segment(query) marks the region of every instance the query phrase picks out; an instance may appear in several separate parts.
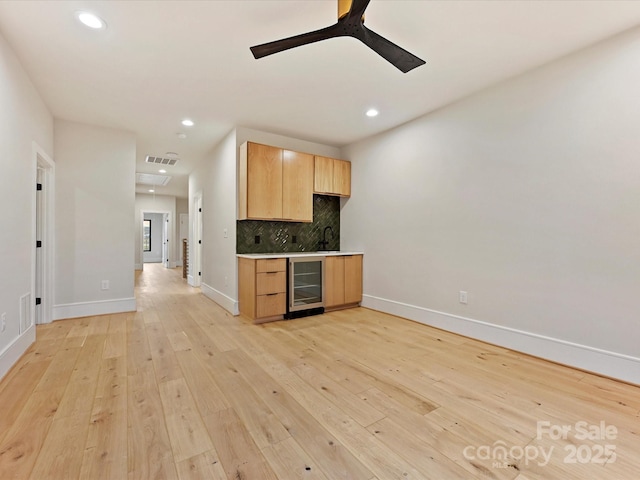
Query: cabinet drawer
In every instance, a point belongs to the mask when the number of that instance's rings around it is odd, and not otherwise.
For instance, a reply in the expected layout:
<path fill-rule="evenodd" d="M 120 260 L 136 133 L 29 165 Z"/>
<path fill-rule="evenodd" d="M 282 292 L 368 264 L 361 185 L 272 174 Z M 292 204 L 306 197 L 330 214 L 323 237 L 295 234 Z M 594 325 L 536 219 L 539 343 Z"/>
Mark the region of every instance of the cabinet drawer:
<path fill-rule="evenodd" d="M 263 295 L 275 293 L 282 293 L 286 292 L 286 272 L 282 271 L 276 272 L 256 273 L 256 295 Z"/>
<path fill-rule="evenodd" d="M 276 293 L 278 294 L 262 295 L 256 296 L 256 317 L 259 318 L 286 314 L 286 293 Z"/>
<path fill-rule="evenodd" d="M 275 259 L 258 259 L 256 262 L 256 273 L 275 272 L 286 272 L 286 258 L 277 258 Z"/>

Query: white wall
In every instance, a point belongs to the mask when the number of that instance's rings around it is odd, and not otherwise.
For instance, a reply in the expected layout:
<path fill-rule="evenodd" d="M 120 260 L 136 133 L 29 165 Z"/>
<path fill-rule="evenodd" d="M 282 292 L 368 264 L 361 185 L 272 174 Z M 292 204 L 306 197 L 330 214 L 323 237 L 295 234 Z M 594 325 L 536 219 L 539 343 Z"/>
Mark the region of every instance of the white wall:
<path fill-rule="evenodd" d="M 54 319 L 135 310 L 134 285 L 134 247 L 135 165 L 136 143 L 135 135 L 129 132 L 57 120 L 55 126 L 56 190 L 56 258 Z M 109 280 L 109 290 L 101 290 L 102 280 Z"/>
<path fill-rule="evenodd" d="M 142 247 L 142 212 L 159 213 L 169 213 L 170 226 L 169 233 L 169 260 L 171 267 L 175 266 L 178 257 L 177 248 L 177 233 L 176 228 L 177 224 L 176 217 L 176 197 L 167 195 L 158 195 L 135 193 L 135 268 L 139 270 L 142 269 L 143 257 L 141 249 Z"/>
<path fill-rule="evenodd" d="M 250 141 L 319 155 L 339 157 L 340 152 L 339 148 L 241 127 L 239 127 L 227 135 L 210 153 L 200 167 L 191 174 L 189 181 L 190 208 L 197 193 L 202 191 L 203 203 L 202 292 L 234 314 L 238 313 L 237 261 L 236 254 L 237 166 L 239 147 L 243 142 Z M 190 220 L 193 221 L 193 212 L 190 211 Z"/>
<path fill-rule="evenodd" d="M 6 329 L 0 332 L 0 379 L 35 339 L 35 327 L 20 335 L 20 296 L 31 292 L 31 275 L 34 233 L 33 223 L 35 176 L 34 141 L 51 157 L 53 157 L 53 118 L 40 96 L 2 35 L 0 34 L 0 163 L 1 170 L 0 181 L 0 265 L 0 314 L 6 313 Z"/>
<path fill-rule="evenodd" d="M 640 28 L 553 63 L 388 132 L 344 148 L 344 155 L 353 161 L 352 196 L 342 209 L 342 247 L 365 250 L 365 305 L 585 369 L 640 383 L 638 288 L 640 284 L 640 54 Z M 458 303 L 459 290 L 468 291 L 468 305 Z"/>
<path fill-rule="evenodd" d="M 160 213 L 144 213 L 144 220 L 149 220 L 151 223 L 150 247 L 151 247 L 150 251 L 143 251 L 143 263 L 161 263 L 163 260 L 162 256 L 163 244 L 163 219 L 164 215 Z"/>
<path fill-rule="evenodd" d="M 201 272 L 201 288 L 203 293 L 234 314 L 237 309 L 237 288 L 235 256 L 235 245 L 236 225 L 235 221 L 236 185 L 236 134 L 233 130 L 207 157 L 200 167 L 191 174 L 189 180 L 189 195 L 191 206 L 197 193 L 202 192 L 203 205 L 202 210 L 203 220 Z M 194 212 L 190 211 L 190 220 L 193 221 Z M 191 275 L 195 268 L 190 267 Z M 192 254 L 189 261 L 193 261 Z M 227 231 L 226 238 L 223 232 Z"/>

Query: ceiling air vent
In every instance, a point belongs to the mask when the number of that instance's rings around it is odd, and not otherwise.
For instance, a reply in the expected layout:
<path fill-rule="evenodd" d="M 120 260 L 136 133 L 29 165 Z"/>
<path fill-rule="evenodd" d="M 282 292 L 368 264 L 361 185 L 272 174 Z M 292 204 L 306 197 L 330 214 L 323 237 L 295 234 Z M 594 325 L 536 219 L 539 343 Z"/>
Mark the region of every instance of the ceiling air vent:
<path fill-rule="evenodd" d="M 171 176 L 152 174 L 140 173 L 136 173 L 136 183 L 139 184 L 157 186 L 166 186 L 172 178 Z"/>
<path fill-rule="evenodd" d="M 168 157 L 159 157 L 155 156 L 147 155 L 145 159 L 146 163 L 150 163 L 163 165 L 167 165 L 172 166 L 176 164 L 179 159 L 178 158 Z"/>

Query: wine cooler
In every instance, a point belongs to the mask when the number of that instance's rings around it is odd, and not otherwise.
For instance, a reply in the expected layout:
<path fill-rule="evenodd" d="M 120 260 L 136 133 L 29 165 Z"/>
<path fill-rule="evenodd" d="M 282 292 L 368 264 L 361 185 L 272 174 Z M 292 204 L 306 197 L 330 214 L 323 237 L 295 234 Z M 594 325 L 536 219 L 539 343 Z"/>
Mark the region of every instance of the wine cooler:
<path fill-rule="evenodd" d="M 287 318 L 293 318 L 301 316 L 310 315 L 324 312 L 324 286 L 325 276 L 324 257 L 293 257 L 289 259 L 288 306 Z"/>

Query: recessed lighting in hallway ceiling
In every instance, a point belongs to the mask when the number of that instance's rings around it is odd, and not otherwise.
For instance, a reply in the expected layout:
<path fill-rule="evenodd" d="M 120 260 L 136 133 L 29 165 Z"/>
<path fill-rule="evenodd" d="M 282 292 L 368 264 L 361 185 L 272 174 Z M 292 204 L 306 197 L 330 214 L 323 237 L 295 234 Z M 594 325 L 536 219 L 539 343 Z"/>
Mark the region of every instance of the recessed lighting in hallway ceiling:
<path fill-rule="evenodd" d="M 370 117 L 374 117 L 378 115 L 379 113 L 379 111 L 377 109 L 371 108 L 366 113 L 367 116 Z"/>
<path fill-rule="evenodd" d="M 185 119 L 181 121 L 182 125 L 189 127 L 194 126 L 194 122 L 190 119 Z"/>
<path fill-rule="evenodd" d="M 186 139 L 187 137 L 188 136 L 184 133 L 178 133 L 176 134 L 179 139 Z"/>
<path fill-rule="evenodd" d="M 106 22 L 102 19 L 96 15 L 92 13 L 84 11 L 77 11 L 75 14 L 76 18 L 84 25 L 92 29 L 98 30 L 102 29 L 106 29 Z"/>

